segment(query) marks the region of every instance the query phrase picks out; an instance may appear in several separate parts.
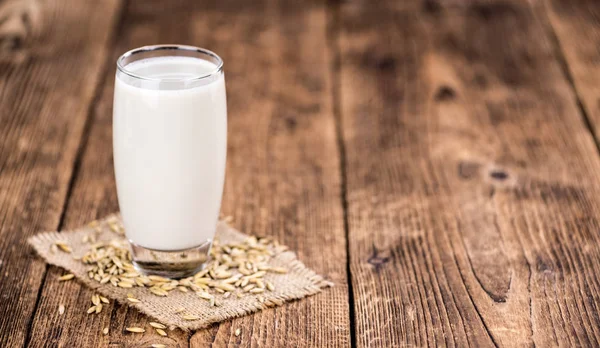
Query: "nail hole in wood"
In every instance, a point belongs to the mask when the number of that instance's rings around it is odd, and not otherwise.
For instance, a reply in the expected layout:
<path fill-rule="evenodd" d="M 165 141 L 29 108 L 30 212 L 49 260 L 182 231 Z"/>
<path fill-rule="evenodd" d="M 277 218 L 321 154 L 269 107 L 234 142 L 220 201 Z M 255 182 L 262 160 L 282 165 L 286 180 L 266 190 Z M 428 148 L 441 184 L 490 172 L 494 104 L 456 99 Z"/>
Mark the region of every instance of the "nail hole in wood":
<path fill-rule="evenodd" d="M 494 179 L 502 181 L 507 179 L 508 178 L 508 174 L 506 172 L 497 170 L 496 171 L 492 171 L 490 174 L 490 176 Z"/>
<path fill-rule="evenodd" d="M 447 101 L 451 100 L 455 98 L 455 92 L 451 87 L 447 86 L 441 86 L 438 90 L 435 96 L 435 100 L 440 102 Z"/>
<path fill-rule="evenodd" d="M 285 120 L 286 125 L 288 130 L 292 131 L 296 128 L 297 124 L 297 121 L 292 117 L 287 117 Z"/>
<path fill-rule="evenodd" d="M 395 69 L 396 63 L 395 59 L 392 57 L 384 57 L 377 62 L 377 66 L 379 70 L 384 71 L 390 71 L 394 69 Z"/>
<path fill-rule="evenodd" d="M 435 14 L 439 12 L 441 8 L 440 4 L 435 0 L 425 0 L 423 4 L 423 10 L 427 13 Z"/>
<path fill-rule="evenodd" d="M 374 267 L 376 271 L 379 271 L 382 266 L 390 260 L 389 257 L 386 257 L 379 255 L 379 251 L 373 244 L 373 252 L 372 254 L 367 261 L 370 264 Z"/>

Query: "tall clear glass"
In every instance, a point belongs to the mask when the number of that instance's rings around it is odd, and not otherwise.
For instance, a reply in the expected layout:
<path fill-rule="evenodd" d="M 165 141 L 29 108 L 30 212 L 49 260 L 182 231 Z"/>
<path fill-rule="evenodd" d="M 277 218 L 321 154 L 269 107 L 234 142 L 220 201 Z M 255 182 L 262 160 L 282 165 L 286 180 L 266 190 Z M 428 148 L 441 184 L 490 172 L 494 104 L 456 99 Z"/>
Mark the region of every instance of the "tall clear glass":
<path fill-rule="evenodd" d="M 113 125 L 113 145 L 115 172 L 119 204 L 127 237 L 130 241 L 134 266 L 141 272 L 175 278 L 186 277 L 200 270 L 205 262 L 216 230 L 224 182 L 227 140 L 227 116 L 225 84 L 222 59 L 213 52 L 201 48 L 179 45 L 156 45 L 134 49 L 118 57 L 114 96 Z"/>

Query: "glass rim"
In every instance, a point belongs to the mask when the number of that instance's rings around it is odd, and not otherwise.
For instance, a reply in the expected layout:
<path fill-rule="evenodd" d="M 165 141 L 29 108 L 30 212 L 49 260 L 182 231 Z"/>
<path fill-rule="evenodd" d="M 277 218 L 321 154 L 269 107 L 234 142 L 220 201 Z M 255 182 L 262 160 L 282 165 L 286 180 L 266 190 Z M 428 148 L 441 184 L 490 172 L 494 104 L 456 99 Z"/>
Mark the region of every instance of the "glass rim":
<path fill-rule="evenodd" d="M 161 44 L 157 45 L 151 45 L 135 48 L 128 51 L 121 55 L 117 60 L 117 70 L 133 78 L 148 81 L 163 81 L 166 79 L 160 78 L 155 78 L 141 75 L 131 71 L 126 68 L 127 65 L 123 65 L 123 61 L 128 58 L 137 54 L 156 51 L 167 51 L 171 50 L 176 51 L 183 51 L 201 53 L 210 56 L 216 60 L 216 68 L 212 71 L 208 73 L 192 77 L 168 79 L 172 81 L 185 81 L 185 82 L 202 80 L 213 76 L 222 73 L 224 64 L 222 58 L 212 51 L 202 48 L 194 46 L 173 44 Z"/>

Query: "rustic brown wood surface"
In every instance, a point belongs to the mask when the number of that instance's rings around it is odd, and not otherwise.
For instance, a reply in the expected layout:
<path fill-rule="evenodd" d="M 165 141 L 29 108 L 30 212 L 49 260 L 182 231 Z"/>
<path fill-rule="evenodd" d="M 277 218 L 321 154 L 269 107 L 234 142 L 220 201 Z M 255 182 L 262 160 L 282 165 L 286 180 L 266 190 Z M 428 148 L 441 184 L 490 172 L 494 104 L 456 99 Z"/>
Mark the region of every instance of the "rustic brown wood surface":
<path fill-rule="evenodd" d="M 593 346 L 598 344 L 600 321 L 596 310 L 600 302 L 596 275 L 600 271 L 597 220 L 600 210 L 597 203 L 600 163 L 594 141 L 579 112 L 575 94 L 565 78 L 543 19 L 527 3 L 453 4 L 447 8 L 430 3 L 419 10 L 396 9 L 392 2 L 377 8 L 366 2 L 345 2 L 341 7 L 340 41 L 341 61 L 339 88 L 346 164 L 350 262 L 358 346 L 441 345 L 457 346 L 570 345 Z"/>
<path fill-rule="evenodd" d="M 559 45 L 558 57 L 564 60 L 565 67 L 574 84 L 576 92 L 581 100 L 583 110 L 587 115 L 594 128 L 597 140 L 600 130 L 600 79 L 600 2 L 592 0 L 586 0 L 570 1 L 546 0 L 544 8 L 549 18 Z"/>
<path fill-rule="evenodd" d="M 0 6 L 0 343 L 6 347 L 20 347 L 26 342 L 37 307 L 37 300 L 46 271 L 46 265 L 31 250 L 25 239 L 41 230 L 55 230 L 62 227 L 62 217 L 90 105 L 107 55 L 108 43 L 114 29 L 114 19 L 119 7 L 118 1 L 89 1 L 73 2 L 51 1 L 2 1 Z"/>
<path fill-rule="evenodd" d="M 190 342 L 193 347 L 217 346 L 292 347 L 347 347 L 350 343 L 350 323 L 346 265 L 346 244 L 341 193 L 340 155 L 337 148 L 335 123 L 332 106 L 327 33 L 327 9 L 324 2 L 306 3 L 294 0 L 257 0 L 249 2 L 224 0 L 195 7 L 195 21 L 203 24 L 191 33 L 190 42 L 199 42 L 219 52 L 225 60 L 228 98 L 228 164 L 222 213 L 234 216 L 234 225 L 241 230 L 272 236 L 291 248 L 305 264 L 335 283 L 334 287 L 316 296 L 231 321 L 193 335 Z M 238 327 L 242 332 L 238 338 L 234 334 Z"/>
<path fill-rule="evenodd" d="M 114 54 L 106 60 L 112 72 L 117 55 L 130 48 L 160 42 L 201 42 L 221 54 L 225 61 L 229 102 L 229 146 L 226 190 L 222 212 L 235 217 L 235 224 L 239 229 L 273 236 L 295 250 L 308 265 L 335 282 L 337 286 L 324 294 L 197 332 L 189 341 L 192 346 L 202 347 L 213 342 L 218 346 L 226 344 L 292 346 L 347 346 L 350 342 L 348 291 L 346 284 L 346 259 L 340 184 L 339 162 L 331 104 L 326 41 L 326 8 L 322 5 L 295 9 L 272 1 L 256 2 L 246 11 L 238 12 L 230 2 L 207 7 L 188 2 L 147 2 L 130 2 L 121 19 L 120 35 L 116 40 Z M 108 306 L 98 317 L 85 314 L 92 292 L 75 283 L 69 284 L 70 290 L 63 291 L 65 284 L 56 280 L 62 270 L 52 266 L 46 279 L 32 330 L 31 346 L 44 347 L 51 336 L 57 345 L 94 346 L 108 344 L 147 347 L 153 342 L 182 347 L 188 345 L 188 334 L 178 331 L 169 332 L 169 338 L 161 339 L 156 333 L 148 332 L 142 335 L 124 333 L 124 327 L 143 326 L 148 320 L 135 311 L 119 306 Z M 65 213 L 65 228 L 74 227 L 117 210 L 111 150 L 111 108 L 114 78 L 111 74 L 104 82 L 94 110 L 81 161 Z M 57 322 L 57 307 L 64 303 L 68 310 Z M 272 15 L 267 22 L 255 13 L 269 11 Z M 284 69 L 276 63 L 283 60 L 294 69 Z M 286 32 L 298 32 L 296 40 L 282 34 Z M 296 86 L 297 76 L 302 76 L 305 84 Z M 100 331 L 108 326 L 111 334 L 104 336 Z M 243 333 L 238 337 L 233 334 L 238 327 Z M 304 25 L 309 25 L 310 31 L 299 30 Z M 89 330 L 90 335 L 81 335 L 82 330 Z M 229 19 L 240 24 L 231 27 Z M 300 46 L 302 54 L 294 55 Z M 168 18 L 162 18 L 165 12 L 170 14 Z M 239 41 L 242 34 L 248 39 Z M 324 325 L 332 321 L 338 325 Z"/>
<path fill-rule="evenodd" d="M 507 1 L 503 0 L 317 1 L 267 0 L 245 1 L 117 1 L 0 0 L 0 347 L 144 347 L 161 342 L 171 347 L 240 346 L 264 347 L 529 346 L 598 346 L 600 342 L 600 224 L 600 158 L 594 138 L 600 123 L 596 82 L 600 77 L 600 54 L 597 48 L 600 4 L 591 0 Z M 229 112 L 227 177 L 222 209 L 242 231 L 272 236 L 291 247 L 306 264 L 337 284 L 321 294 L 189 334 L 175 330 L 166 339 L 149 332 L 139 336 L 125 333 L 124 327 L 145 324 L 149 319 L 128 307 L 110 304 L 98 315 L 85 315 L 93 292 L 75 282 L 57 282 L 63 270 L 45 265 L 25 244 L 26 238 L 41 230 L 69 229 L 118 210 L 112 164 L 112 98 L 116 57 L 130 48 L 148 44 L 177 42 L 200 45 L 218 52 L 225 60 Z M 57 315 L 60 303 L 66 306 L 64 315 Z"/>

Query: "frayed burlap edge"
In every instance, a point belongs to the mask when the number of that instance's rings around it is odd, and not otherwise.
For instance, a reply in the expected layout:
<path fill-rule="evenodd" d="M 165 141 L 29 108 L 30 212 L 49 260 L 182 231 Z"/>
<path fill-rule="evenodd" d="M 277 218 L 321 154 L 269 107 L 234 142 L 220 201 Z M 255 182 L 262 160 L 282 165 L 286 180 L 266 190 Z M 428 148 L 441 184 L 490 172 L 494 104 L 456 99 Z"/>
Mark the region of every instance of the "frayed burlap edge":
<path fill-rule="evenodd" d="M 87 250 L 82 244 L 82 236 L 93 232 L 92 227 L 83 227 L 78 229 L 61 232 L 49 232 L 41 233 L 29 238 L 28 242 L 47 263 L 63 268 L 74 274 L 79 281 L 95 291 L 124 305 L 135 307 L 141 312 L 167 325 L 170 329 L 179 328 L 186 331 L 202 329 L 213 324 L 249 314 L 271 307 L 279 306 L 288 301 L 296 300 L 319 293 L 324 288 L 334 285 L 314 272 L 297 259 L 295 254 L 288 250 L 275 256 L 269 263 L 275 266 L 288 268 L 289 272 L 282 277 L 275 276 L 270 280 L 275 284 L 276 290 L 271 293 L 266 293 L 261 296 L 264 302 L 259 301 L 257 296 L 253 301 L 252 295 L 239 299 L 232 295 L 219 307 L 209 307 L 204 305 L 204 301 L 175 292 L 174 295 L 181 297 L 174 301 L 170 297 L 159 297 L 149 294 L 140 293 L 144 288 L 126 289 L 115 287 L 110 284 L 101 284 L 87 276 L 87 266 L 73 258 L 82 256 Z M 234 229 L 224 222 L 220 222 L 217 234 L 222 243 L 242 241 L 248 236 Z M 182 319 L 180 314 L 174 314 L 175 308 L 182 307 L 186 308 L 191 302 L 201 319 L 196 321 L 187 321 Z M 67 241 L 73 249 L 73 254 L 51 251 L 51 245 L 58 241 Z M 99 240 L 109 240 L 121 237 L 104 227 Z M 140 303 L 132 303 L 127 300 L 127 293 L 135 292 L 136 298 L 144 300 Z M 100 226 L 107 221 L 121 218 L 116 214 L 100 220 Z"/>

